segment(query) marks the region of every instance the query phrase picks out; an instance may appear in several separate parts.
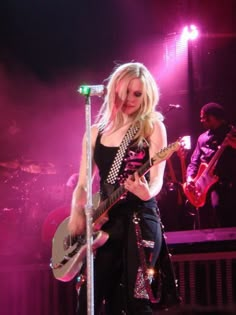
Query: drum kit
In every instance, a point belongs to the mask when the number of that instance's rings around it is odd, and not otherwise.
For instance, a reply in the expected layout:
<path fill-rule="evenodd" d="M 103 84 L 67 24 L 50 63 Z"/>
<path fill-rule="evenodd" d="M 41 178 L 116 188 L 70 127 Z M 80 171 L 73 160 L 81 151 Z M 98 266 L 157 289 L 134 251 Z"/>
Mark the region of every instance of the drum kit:
<path fill-rule="evenodd" d="M 63 204 L 64 194 L 64 185 L 60 183 L 57 176 L 58 172 L 56 166 L 50 162 L 39 162 L 32 160 L 20 160 L 16 159 L 8 161 L 0 161 L 0 254 L 8 254 L 13 243 L 17 239 L 24 234 L 32 235 L 39 234 L 42 228 L 43 222 L 51 210 L 55 209 L 55 207 Z"/>
<path fill-rule="evenodd" d="M 31 160 L 25 160 L 21 161 L 16 159 L 16 160 L 1 162 L 0 161 L 0 166 L 6 169 L 11 170 L 21 170 L 28 173 L 35 174 L 56 174 L 56 169 L 54 164 L 49 162 L 38 162 Z"/>

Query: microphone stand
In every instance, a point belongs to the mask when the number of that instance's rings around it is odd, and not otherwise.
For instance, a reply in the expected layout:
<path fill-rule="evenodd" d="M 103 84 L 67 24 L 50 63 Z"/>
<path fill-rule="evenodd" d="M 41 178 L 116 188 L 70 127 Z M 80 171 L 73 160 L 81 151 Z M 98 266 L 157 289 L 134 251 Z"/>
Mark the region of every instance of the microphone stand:
<path fill-rule="evenodd" d="M 165 115 L 170 112 L 170 111 L 174 109 L 173 107 L 167 107 L 167 108 L 164 112 L 163 110 L 163 115 Z"/>
<path fill-rule="evenodd" d="M 179 108 L 168 106 L 164 112 L 163 110 L 163 115 L 165 115 L 170 112 L 170 111 L 175 109 L 179 109 Z"/>
<path fill-rule="evenodd" d="M 87 162 L 86 166 L 87 182 L 87 202 L 85 207 L 86 221 L 86 234 L 87 246 L 86 250 L 87 272 L 87 315 L 94 315 L 94 287 L 93 283 L 94 275 L 93 256 L 92 245 L 92 212 L 93 208 L 92 199 L 92 171 L 91 148 L 91 101 L 90 94 L 86 95 L 85 108 L 86 132 L 86 148 Z"/>

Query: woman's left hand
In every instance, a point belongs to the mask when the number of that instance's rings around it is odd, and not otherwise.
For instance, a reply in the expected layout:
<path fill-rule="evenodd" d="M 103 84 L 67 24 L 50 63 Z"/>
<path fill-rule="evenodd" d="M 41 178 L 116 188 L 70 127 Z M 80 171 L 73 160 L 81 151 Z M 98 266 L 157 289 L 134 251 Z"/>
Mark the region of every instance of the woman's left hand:
<path fill-rule="evenodd" d="M 136 171 L 133 176 L 129 176 L 124 183 L 124 188 L 135 195 L 142 200 L 146 201 L 150 199 L 151 197 L 148 183 L 145 177 L 146 176 L 141 176 L 140 178 Z"/>

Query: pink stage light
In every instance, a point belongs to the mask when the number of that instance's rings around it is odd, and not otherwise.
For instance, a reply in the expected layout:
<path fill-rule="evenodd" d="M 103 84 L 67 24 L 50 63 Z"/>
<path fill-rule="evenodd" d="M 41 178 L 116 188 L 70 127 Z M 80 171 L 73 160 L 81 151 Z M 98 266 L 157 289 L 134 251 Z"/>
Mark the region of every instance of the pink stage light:
<path fill-rule="evenodd" d="M 182 33 L 182 38 L 187 41 L 188 40 L 194 40 L 198 37 L 199 33 L 199 32 L 196 26 L 194 25 L 188 25 L 190 26 L 185 26 Z"/>

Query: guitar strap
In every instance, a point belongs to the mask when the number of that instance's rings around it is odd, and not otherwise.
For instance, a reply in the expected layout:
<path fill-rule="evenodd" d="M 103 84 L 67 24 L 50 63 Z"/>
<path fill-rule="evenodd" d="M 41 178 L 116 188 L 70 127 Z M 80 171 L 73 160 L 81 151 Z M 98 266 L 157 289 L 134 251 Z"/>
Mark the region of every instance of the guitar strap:
<path fill-rule="evenodd" d="M 118 150 L 114 159 L 111 167 L 106 180 L 107 183 L 110 184 L 114 185 L 118 176 L 123 159 L 127 149 L 130 143 L 136 134 L 138 132 L 139 128 L 136 124 L 135 126 L 131 126 L 127 131 L 124 137 L 123 138 Z"/>

